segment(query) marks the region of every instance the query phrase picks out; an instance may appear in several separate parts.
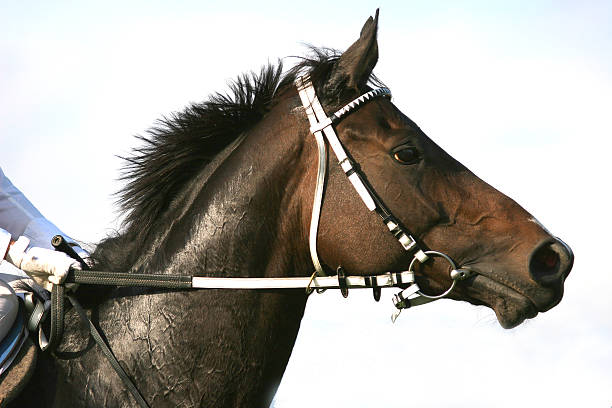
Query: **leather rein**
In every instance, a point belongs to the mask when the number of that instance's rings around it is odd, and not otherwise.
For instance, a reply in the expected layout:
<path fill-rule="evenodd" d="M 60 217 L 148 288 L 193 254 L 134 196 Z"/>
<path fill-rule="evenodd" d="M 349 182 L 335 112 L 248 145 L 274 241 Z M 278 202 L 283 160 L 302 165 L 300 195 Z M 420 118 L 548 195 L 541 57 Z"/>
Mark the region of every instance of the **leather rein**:
<path fill-rule="evenodd" d="M 32 310 L 28 325 L 30 332 L 38 330 L 39 344 L 43 351 L 53 351 L 61 341 L 64 323 L 64 309 L 65 297 L 69 300 L 83 321 L 88 326 L 90 333 L 141 408 L 149 406 L 121 366 L 93 323 L 89 320 L 85 311 L 74 297 L 65 293 L 65 283 L 93 285 L 126 286 L 178 289 L 279 289 L 304 288 L 309 295 L 313 290 L 321 292 L 327 289 L 340 289 L 343 296 L 347 298 L 349 289 L 372 288 L 376 302 L 380 299 L 381 287 L 399 287 L 404 289 L 393 296 L 393 303 L 396 308 L 392 318 L 393 323 L 403 309 L 421 305 L 446 296 L 455 288 L 456 282 L 471 276 L 471 271 L 457 268 L 452 259 L 442 252 L 422 250 L 415 239 L 401 224 L 386 207 L 363 175 L 358 165 L 344 148 L 335 131 L 334 125 L 361 106 L 377 97 L 392 97 L 388 88 L 374 88 L 352 101 L 328 117 L 325 113 L 308 75 L 296 79 L 295 83 L 310 124 L 310 132 L 314 135 L 318 149 L 318 169 L 309 235 L 310 254 L 315 270 L 311 277 L 264 278 L 228 278 L 91 271 L 60 235 L 53 238 L 52 246 L 79 260 L 84 270 L 72 270 L 63 284 L 53 286 L 50 301 L 43 302 L 32 299 L 26 301 Z M 331 146 L 343 171 L 368 209 L 377 213 L 389 231 L 398 241 L 403 249 L 413 256 L 408 270 L 400 272 L 389 272 L 366 276 L 347 276 L 342 267 L 338 267 L 336 276 L 327 276 L 317 253 L 317 236 L 327 169 L 327 154 L 326 141 Z M 452 285 L 441 295 L 428 295 L 422 292 L 415 280 L 414 268 L 417 262 L 426 263 L 432 257 L 441 257 L 449 263 Z M 48 340 L 40 324 L 50 312 L 51 318 L 50 332 Z"/>

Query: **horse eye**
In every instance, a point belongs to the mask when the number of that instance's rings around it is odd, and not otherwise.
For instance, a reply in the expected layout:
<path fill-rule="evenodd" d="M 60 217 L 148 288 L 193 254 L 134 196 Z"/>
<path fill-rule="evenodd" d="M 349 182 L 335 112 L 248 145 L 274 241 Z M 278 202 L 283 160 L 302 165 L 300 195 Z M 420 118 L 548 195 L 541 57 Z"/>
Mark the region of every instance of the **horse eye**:
<path fill-rule="evenodd" d="M 403 146 L 398 148 L 394 149 L 393 154 L 393 158 L 398 162 L 402 164 L 414 164 L 420 161 L 420 157 L 416 148 L 407 146 Z"/>

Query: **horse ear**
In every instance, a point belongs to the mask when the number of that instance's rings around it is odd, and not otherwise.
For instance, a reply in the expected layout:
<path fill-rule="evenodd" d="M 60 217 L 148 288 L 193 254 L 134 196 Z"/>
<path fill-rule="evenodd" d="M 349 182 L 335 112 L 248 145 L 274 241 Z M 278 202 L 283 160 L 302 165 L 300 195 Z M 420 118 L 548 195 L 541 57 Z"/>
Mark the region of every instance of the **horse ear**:
<path fill-rule="evenodd" d="M 370 17 L 365 23 L 361 31 L 359 39 L 354 43 L 341 55 L 334 68 L 326 85 L 329 90 L 343 89 L 348 87 L 360 92 L 363 87 L 367 82 L 378 59 L 377 31 L 378 25 L 378 18 L 379 10 L 377 9 L 374 18 Z"/>

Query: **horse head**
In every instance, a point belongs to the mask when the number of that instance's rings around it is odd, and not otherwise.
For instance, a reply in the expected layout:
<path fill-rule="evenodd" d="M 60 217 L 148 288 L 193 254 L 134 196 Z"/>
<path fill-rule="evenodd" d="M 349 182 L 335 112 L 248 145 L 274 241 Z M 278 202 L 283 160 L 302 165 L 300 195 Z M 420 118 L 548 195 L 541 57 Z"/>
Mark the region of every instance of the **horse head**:
<path fill-rule="evenodd" d="M 412 270 L 422 293 L 438 295 L 452 288 L 447 297 L 493 308 L 502 327 L 513 327 L 556 305 L 562 299 L 564 282 L 574 262 L 571 250 L 516 203 L 481 180 L 432 141 L 386 97 L 390 93 L 370 89 L 379 82 L 371 73 L 378 59 L 377 16 L 366 21 L 359 39 L 341 56 L 319 54 L 283 75 L 282 66 L 265 68 L 261 75 L 243 76 L 232 85 L 233 95 L 214 95 L 164 119 L 150 131 L 128 160 L 122 177 L 128 182 L 120 194 L 125 217 L 124 230 L 100 243 L 93 255 L 100 270 L 131 272 L 139 282 L 150 281 L 137 274 L 172 275 L 164 278 L 268 278 L 307 277 L 318 259 L 331 272 L 341 265 L 348 275 L 375 275 Z M 114 353 L 132 375 L 143 398 L 156 406 L 268 406 L 281 379 L 296 339 L 308 297 L 302 290 L 161 290 L 154 288 L 104 288 L 98 293 L 81 287 L 75 296 L 91 303 L 92 313 Z M 103 353 L 89 346 L 88 333 L 81 331 L 76 307 L 67 315 L 66 348 L 43 355 L 34 380 L 13 406 L 131 406 L 135 403 L 115 378 L 110 365 L 100 363 Z M 316 159 L 328 157 L 303 97 L 305 73 L 328 114 L 350 103 L 350 108 L 325 125 L 326 137 L 346 152 L 341 166 L 330 162 L 325 184 Z M 324 186 L 317 232 L 310 234 L 315 186 Z M 413 248 L 447 255 L 427 258 Z M 459 269 L 472 276 L 456 281 Z M 368 103 L 351 103 L 357 96 Z M 457 266 L 449 271 L 448 259 Z M 55 290 L 53 299 L 62 299 Z"/>
<path fill-rule="evenodd" d="M 555 306 L 562 299 L 564 282 L 572 267 L 573 257 L 570 248 L 546 229 L 530 214 L 517 203 L 480 179 L 435 143 L 387 98 L 379 97 L 363 105 L 334 125 L 338 137 L 380 199 L 403 226 L 412 234 L 423 249 L 440 251 L 451 257 L 460 268 L 474 272 L 473 276 L 460 282 L 447 297 L 493 308 L 502 327 L 510 328 Z M 363 275 L 407 270 L 413 255 L 406 252 L 373 212 L 368 211 L 338 165 L 332 164 L 328 175 L 320 222 L 317 247 L 322 263 L 331 270 L 340 265 L 350 274 Z M 377 32 L 378 14 L 366 22 L 357 41 L 324 70 L 310 75 L 328 113 L 371 89 L 367 84 L 374 79 L 372 71 L 378 59 Z M 439 294 L 451 285 L 448 263 L 439 257 L 420 264 L 415 272 L 418 283 L 425 293 Z M 310 166 L 303 180 L 303 230 L 308 231 L 316 172 L 315 166 Z M 313 140 L 307 149 L 310 163 L 316 163 L 316 150 Z M 302 117 L 303 137 L 311 141 L 312 136 L 305 126 L 308 122 Z"/>

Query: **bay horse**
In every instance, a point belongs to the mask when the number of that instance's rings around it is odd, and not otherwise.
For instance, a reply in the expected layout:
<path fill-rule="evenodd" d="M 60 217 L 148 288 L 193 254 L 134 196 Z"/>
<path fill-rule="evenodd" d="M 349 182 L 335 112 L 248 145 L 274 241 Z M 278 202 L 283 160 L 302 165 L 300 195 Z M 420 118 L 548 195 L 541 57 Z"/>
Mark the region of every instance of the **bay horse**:
<path fill-rule="evenodd" d="M 141 144 L 127 160 L 120 203 L 126 214 L 124 230 L 98 244 L 94 257 L 100 270 L 224 277 L 308 277 L 313 271 L 308 239 L 317 173 L 317 148 L 294 82 L 300 74 L 308 74 L 326 111 L 332 112 L 381 83 L 372 73 L 378 59 L 377 16 L 367 19 L 358 40 L 340 55 L 320 48 L 284 74 L 281 63 L 263 68 L 260 74 L 243 75 L 232 84 L 230 94 L 219 94 L 164 118 L 141 139 Z M 341 142 L 389 210 L 409 229 L 422 248 L 440 250 L 475 275 L 459 282 L 447 297 L 493 308 L 501 325 L 508 329 L 555 306 L 562 299 L 564 282 L 572 267 L 572 251 L 515 202 L 484 182 L 440 148 L 387 98 L 377 97 L 364 104 L 333 126 Z M 308 298 L 304 290 L 165 290 L 141 288 L 80 288 L 77 293 L 116 355 L 151 407 L 264 407 L 270 404 L 289 360 Z M 334 271 L 339 265 L 353 276 L 406 270 L 413 258 L 364 205 L 337 163 L 329 163 L 316 246 L 324 270 Z M 35 376 L 12 407 L 132 407 L 134 400 L 91 340 L 73 310 L 67 313 L 64 340 L 56 352 L 41 354 Z M 434 257 L 414 271 L 420 287 L 428 293 L 442 293 L 451 284 L 448 265 Z"/>

